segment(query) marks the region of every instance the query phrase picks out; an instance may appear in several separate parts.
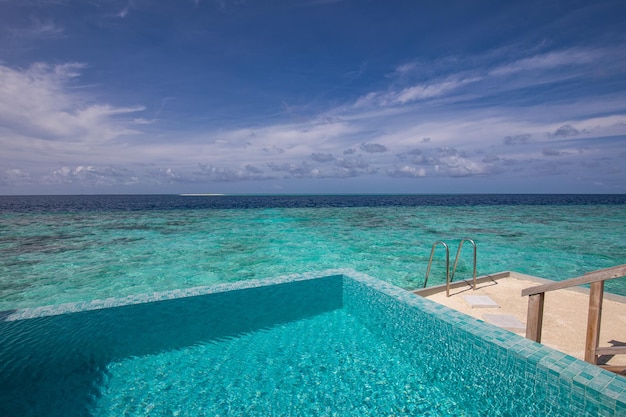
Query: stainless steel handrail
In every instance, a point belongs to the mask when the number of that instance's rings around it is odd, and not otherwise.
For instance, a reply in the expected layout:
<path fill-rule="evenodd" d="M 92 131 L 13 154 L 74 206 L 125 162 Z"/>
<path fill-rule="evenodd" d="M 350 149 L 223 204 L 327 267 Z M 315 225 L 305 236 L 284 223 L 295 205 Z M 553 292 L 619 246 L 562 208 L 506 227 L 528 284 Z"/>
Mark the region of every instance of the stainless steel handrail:
<path fill-rule="evenodd" d="M 446 296 L 450 297 L 449 296 L 450 275 L 449 260 L 449 250 L 448 245 L 442 241 L 438 241 L 433 244 L 431 251 L 430 257 L 427 270 L 423 287 L 426 288 L 434 253 L 436 246 L 440 244 L 443 245 L 446 251 Z"/>
<path fill-rule="evenodd" d="M 477 260 L 477 248 L 474 240 L 467 238 L 463 238 L 460 242 L 456 255 L 455 260 L 450 279 L 451 282 L 454 278 L 454 275 L 456 270 L 459 258 L 460 253 L 464 243 L 466 241 L 470 242 L 473 246 L 473 290 L 476 290 L 476 282 Z"/>
<path fill-rule="evenodd" d="M 458 263 L 460 253 L 464 243 L 467 241 L 471 243 L 473 247 L 473 283 L 472 288 L 476 291 L 477 259 L 477 247 L 475 241 L 469 238 L 465 238 L 460 241 L 452 271 L 450 274 L 449 255 L 449 249 L 447 244 L 442 241 L 438 241 L 433 244 L 425 277 L 423 288 L 426 288 L 431 267 L 435 250 L 438 245 L 443 245 L 446 251 L 446 296 L 449 297 L 450 285 L 453 279 Z"/>

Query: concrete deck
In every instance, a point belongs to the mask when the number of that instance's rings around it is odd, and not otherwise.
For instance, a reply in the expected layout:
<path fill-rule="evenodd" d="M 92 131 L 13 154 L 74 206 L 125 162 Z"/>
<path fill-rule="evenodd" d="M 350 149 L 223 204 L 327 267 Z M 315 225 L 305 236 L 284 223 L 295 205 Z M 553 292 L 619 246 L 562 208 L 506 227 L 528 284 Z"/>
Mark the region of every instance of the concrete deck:
<path fill-rule="evenodd" d="M 525 327 L 529 297 L 522 297 L 520 292 L 524 289 L 551 282 L 542 278 L 511 272 L 505 272 L 477 278 L 477 290 L 473 291 L 469 281 L 453 282 L 448 299 L 445 293 L 445 285 L 413 291 L 417 294 L 481 320 L 489 322 L 503 323 L 502 327 L 525 337 L 525 328 L 515 330 L 515 326 L 507 326 L 506 323 L 522 322 Z M 584 354 L 589 298 L 588 289 L 578 287 L 546 293 L 545 297 L 542 340 L 543 344 L 583 360 Z M 626 297 L 605 293 L 603 304 L 600 340 L 600 347 L 626 346 Z M 463 297 L 470 296 L 489 296 L 500 307 L 494 308 L 473 308 Z M 626 355 L 601 356 L 599 363 L 617 366 L 626 365 Z"/>

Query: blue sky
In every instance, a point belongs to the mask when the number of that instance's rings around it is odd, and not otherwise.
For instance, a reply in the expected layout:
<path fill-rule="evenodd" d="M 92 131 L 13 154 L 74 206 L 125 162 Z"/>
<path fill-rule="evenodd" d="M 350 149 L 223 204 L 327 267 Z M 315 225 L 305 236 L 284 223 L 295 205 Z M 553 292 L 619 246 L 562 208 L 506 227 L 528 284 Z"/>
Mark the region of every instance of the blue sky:
<path fill-rule="evenodd" d="M 626 3 L 622 1 L 486 1 L 180 0 L 158 1 L 136 0 L 0 0 L 0 194 L 133 193 L 495 193 L 626 193 Z"/>

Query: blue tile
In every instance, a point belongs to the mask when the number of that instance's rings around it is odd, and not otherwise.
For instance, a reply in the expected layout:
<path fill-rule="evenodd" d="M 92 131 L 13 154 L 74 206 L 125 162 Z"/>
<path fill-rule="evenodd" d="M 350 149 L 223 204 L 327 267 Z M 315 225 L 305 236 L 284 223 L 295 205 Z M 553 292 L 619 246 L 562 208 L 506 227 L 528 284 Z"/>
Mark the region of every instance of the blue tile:
<path fill-rule="evenodd" d="M 598 408 L 598 416 L 601 417 L 611 417 L 616 416 L 615 411 L 615 402 L 612 400 L 608 400 L 605 398 L 599 403 Z"/>

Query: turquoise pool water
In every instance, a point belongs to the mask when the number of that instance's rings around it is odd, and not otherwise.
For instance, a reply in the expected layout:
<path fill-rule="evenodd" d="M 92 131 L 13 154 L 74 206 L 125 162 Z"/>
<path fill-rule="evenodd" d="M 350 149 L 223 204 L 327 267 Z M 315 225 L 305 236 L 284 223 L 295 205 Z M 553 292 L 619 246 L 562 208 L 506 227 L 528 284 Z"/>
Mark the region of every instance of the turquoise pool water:
<path fill-rule="evenodd" d="M 95 415 L 260 415 L 284 415 L 293 416 L 411 414 L 416 415 L 462 415 L 458 404 L 446 397 L 445 391 L 430 382 L 428 376 L 415 366 L 398 347 L 389 344 L 377 334 L 370 331 L 344 310 L 338 309 L 309 318 L 242 335 L 236 338 L 186 348 L 166 354 L 128 358 L 108 365 L 104 388 L 95 408 Z"/>
<path fill-rule="evenodd" d="M 450 243 L 453 258 L 459 239 L 466 237 L 474 239 L 478 246 L 478 274 L 485 274 L 510 270 L 555 280 L 570 278 L 594 270 L 626 263 L 626 196 L 483 196 L 239 197 L 195 198 L 172 196 L 76 196 L 72 197 L 1 197 L 0 205 L 0 311 L 5 310 L 113 297 L 336 268 L 350 268 L 371 274 L 406 289 L 420 288 L 423 282 L 432 244 L 439 239 Z M 436 285 L 445 279 L 443 253 L 438 251 L 428 285 Z M 466 244 L 459 263 L 457 277 L 471 276 L 471 251 Z M 626 279 L 607 282 L 607 290 L 626 296 Z"/>
<path fill-rule="evenodd" d="M 294 276 L 93 302 L 63 305 L 44 309 L 27 309 L 6 313 L 0 320 L 0 414 L 6 416 L 212 416 L 217 415 L 274 416 L 388 415 L 479 416 L 596 415 L 619 416 L 626 411 L 626 380 L 561 353 L 470 318 L 368 276 L 350 271 Z"/>

